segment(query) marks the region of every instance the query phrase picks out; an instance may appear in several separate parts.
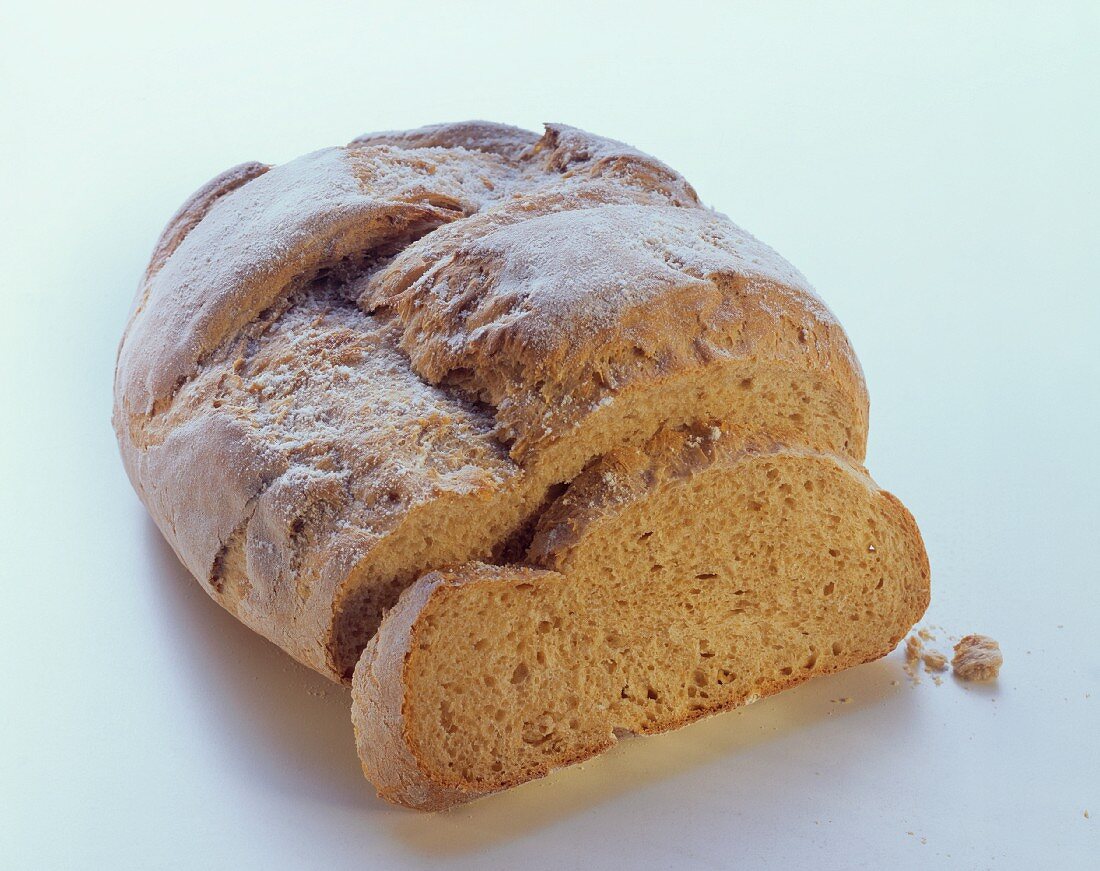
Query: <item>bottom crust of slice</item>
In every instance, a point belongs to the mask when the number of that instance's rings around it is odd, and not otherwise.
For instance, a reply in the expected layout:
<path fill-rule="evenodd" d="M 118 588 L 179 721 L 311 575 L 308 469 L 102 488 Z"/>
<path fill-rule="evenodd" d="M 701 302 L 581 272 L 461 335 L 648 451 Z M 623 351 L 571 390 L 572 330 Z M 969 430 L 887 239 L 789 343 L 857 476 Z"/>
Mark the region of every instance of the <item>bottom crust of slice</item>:
<path fill-rule="evenodd" d="M 687 432 L 646 450 L 609 457 L 583 475 L 545 516 L 527 557 L 540 567 L 470 565 L 424 576 L 405 592 L 361 657 L 353 682 L 353 718 L 364 771 L 384 798 L 411 807 L 433 811 L 517 784 L 602 752 L 624 733 L 653 734 L 887 654 L 923 614 L 929 595 L 929 568 L 922 541 L 912 517 L 894 496 L 878 489 L 864 470 L 836 457 L 776 446 L 765 449 Z"/>

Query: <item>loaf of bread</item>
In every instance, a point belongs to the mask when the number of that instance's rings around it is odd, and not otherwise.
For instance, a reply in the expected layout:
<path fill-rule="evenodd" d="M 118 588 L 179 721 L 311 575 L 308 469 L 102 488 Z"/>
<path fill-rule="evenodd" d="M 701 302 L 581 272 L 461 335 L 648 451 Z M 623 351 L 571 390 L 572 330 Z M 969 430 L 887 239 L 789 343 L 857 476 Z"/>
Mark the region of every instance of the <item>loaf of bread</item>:
<path fill-rule="evenodd" d="M 667 166 L 620 143 L 554 124 L 541 136 L 507 126 L 475 122 L 372 135 L 276 167 L 242 164 L 204 186 L 175 215 L 154 251 L 118 352 L 114 421 L 124 462 L 136 490 L 182 561 L 218 602 L 304 663 L 352 687 L 355 730 L 364 770 L 384 797 L 416 808 L 437 809 L 522 782 L 604 750 L 621 734 L 661 731 L 888 652 L 919 618 L 928 602 L 929 569 L 919 532 L 904 506 L 873 483 L 864 468 L 868 394 L 845 332 L 798 272 L 770 249 L 700 202 L 692 186 Z"/>

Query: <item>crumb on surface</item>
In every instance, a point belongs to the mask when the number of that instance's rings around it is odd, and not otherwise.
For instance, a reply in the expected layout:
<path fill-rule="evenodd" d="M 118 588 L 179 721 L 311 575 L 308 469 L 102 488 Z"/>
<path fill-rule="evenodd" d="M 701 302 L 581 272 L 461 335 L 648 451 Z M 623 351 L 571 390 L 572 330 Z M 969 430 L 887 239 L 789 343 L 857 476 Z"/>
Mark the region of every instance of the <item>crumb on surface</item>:
<path fill-rule="evenodd" d="M 923 643 L 917 634 L 912 634 L 907 639 L 905 645 L 905 663 L 904 668 L 911 682 L 914 686 L 920 683 L 920 678 L 917 672 L 923 650 Z"/>
<path fill-rule="evenodd" d="M 964 636 L 955 646 L 952 664 L 955 675 L 962 680 L 973 681 L 988 681 L 996 678 L 1003 663 L 1003 658 L 997 641 L 987 636 L 975 634 Z"/>
<path fill-rule="evenodd" d="M 928 650 L 923 653 L 922 658 L 926 671 L 931 672 L 944 671 L 947 667 L 948 661 L 946 656 L 941 652 L 933 650 Z"/>

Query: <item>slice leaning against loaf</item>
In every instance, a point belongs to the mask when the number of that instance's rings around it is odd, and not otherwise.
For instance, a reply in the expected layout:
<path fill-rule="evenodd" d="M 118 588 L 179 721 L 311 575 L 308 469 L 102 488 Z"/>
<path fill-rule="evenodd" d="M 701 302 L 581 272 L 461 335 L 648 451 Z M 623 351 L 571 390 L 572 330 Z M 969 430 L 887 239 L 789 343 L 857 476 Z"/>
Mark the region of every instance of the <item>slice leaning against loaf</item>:
<path fill-rule="evenodd" d="M 695 427 L 660 433 L 642 448 L 614 451 L 585 471 L 541 518 L 523 566 L 468 565 L 426 575 L 406 590 L 362 655 L 353 680 L 353 717 L 364 771 L 386 799 L 420 809 L 439 809 L 506 788 L 597 754 L 615 743 L 617 733 L 654 734 L 768 695 L 807 679 L 881 657 L 892 649 L 928 606 L 929 570 L 920 532 L 898 499 L 879 489 L 860 466 L 841 456 L 747 438 L 737 430 Z"/>

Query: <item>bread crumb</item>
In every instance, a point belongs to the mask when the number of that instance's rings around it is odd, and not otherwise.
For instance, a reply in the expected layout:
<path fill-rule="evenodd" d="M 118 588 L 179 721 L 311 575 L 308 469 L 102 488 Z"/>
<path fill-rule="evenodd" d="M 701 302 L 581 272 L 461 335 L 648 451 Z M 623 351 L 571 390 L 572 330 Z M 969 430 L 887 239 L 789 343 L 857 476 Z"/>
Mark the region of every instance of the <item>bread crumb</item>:
<path fill-rule="evenodd" d="M 1090 816 L 1089 812 L 1086 808 L 1083 813 L 1084 818 L 1088 819 Z"/>
<path fill-rule="evenodd" d="M 912 684 L 916 685 L 921 682 L 917 672 L 917 667 L 921 660 L 923 645 L 921 640 L 916 633 L 907 638 L 905 648 L 905 660 L 906 658 L 905 670 Z"/>
<path fill-rule="evenodd" d="M 1003 663 L 1003 658 L 997 641 L 985 635 L 970 634 L 964 637 L 955 645 L 952 665 L 955 675 L 962 680 L 973 681 L 988 681 L 996 678 Z"/>
<path fill-rule="evenodd" d="M 930 650 L 923 653 L 922 658 L 926 671 L 931 672 L 936 672 L 945 670 L 948 662 L 946 657 L 943 653 L 934 650 Z"/>
<path fill-rule="evenodd" d="M 927 641 L 935 640 L 934 634 L 927 628 L 921 628 L 917 633 L 920 639 Z"/>

